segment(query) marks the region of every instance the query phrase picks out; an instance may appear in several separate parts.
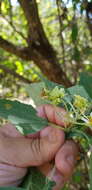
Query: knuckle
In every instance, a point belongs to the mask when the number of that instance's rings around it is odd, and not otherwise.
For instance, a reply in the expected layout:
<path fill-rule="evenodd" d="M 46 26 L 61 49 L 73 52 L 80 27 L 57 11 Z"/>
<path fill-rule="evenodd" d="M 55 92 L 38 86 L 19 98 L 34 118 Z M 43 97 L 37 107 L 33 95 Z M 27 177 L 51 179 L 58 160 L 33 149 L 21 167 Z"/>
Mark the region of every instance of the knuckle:
<path fill-rule="evenodd" d="M 37 164 L 38 162 L 39 165 L 43 163 L 43 158 L 42 154 L 43 156 L 41 148 L 41 142 L 40 138 L 36 138 L 38 139 L 33 139 L 31 142 L 31 150 L 34 158 L 35 158 Z"/>

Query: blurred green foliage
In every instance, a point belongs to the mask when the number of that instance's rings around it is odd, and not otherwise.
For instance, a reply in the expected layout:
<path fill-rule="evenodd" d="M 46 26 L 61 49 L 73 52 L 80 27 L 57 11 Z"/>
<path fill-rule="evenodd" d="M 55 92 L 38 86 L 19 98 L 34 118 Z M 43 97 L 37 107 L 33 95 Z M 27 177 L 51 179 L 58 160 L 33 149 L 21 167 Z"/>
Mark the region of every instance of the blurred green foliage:
<path fill-rule="evenodd" d="M 81 71 L 85 71 L 92 72 L 92 42 L 91 44 L 92 37 L 87 23 L 86 10 L 86 4 L 84 0 L 70 0 L 66 1 L 56 0 L 57 1 L 51 0 L 42 0 L 44 1 L 37 0 L 37 2 L 40 18 L 47 36 L 54 49 L 57 51 L 58 61 L 61 65 L 63 69 L 66 73 L 70 80 L 74 83 L 78 80 L 79 74 Z M 0 34 L 4 39 L 8 40 L 17 45 L 23 45 L 27 46 L 27 31 L 28 27 L 27 22 L 22 9 L 19 5 L 17 1 L 12 1 L 5 0 L 0 2 Z M 36 73 L 35 75 L 35 71 L 40 72 L 39 68 L 32 62 L 27 62 L 7 52 L 0 48 L 0 63 L 9 68 L 13 70 L 18 74 L 30 80 L 35 81 L 39 80 Z M 12 75 L 4 69 L 0 68 L 0 82 L 1 80 L 0 89 L 0 95 L 12 97 L 13 96 L 17 97 L 20 91 L 22 84 L 19 79 Z"/>

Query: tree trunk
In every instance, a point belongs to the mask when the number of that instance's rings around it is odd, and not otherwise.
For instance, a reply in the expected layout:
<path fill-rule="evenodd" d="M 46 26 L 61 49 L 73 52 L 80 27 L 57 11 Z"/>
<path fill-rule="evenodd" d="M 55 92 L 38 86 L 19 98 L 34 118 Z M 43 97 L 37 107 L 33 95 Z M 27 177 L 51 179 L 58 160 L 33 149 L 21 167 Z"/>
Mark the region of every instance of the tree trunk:
<path fill-rule="evenodd" d="M 33 60 L 36 64 L 41 70 L 44 75 L 47 76 L 48 79 L 52 81 L 63 85 L 67 87 L 72 86 L 72 84 L 67 77 L 65 72 L 62 69 L 60 65 L 57 60 L 56 55 L 53 53 L 51 56 L 51 51 L 49 54 L 49 48 L 47 52 L 45 49 L 43 50 L 48 53 L 47 54 L 47 56 L 44 56 L 41 54 L 37 52 L 39 51 L 35 51 L 33 56 L 32 58 Z"/>

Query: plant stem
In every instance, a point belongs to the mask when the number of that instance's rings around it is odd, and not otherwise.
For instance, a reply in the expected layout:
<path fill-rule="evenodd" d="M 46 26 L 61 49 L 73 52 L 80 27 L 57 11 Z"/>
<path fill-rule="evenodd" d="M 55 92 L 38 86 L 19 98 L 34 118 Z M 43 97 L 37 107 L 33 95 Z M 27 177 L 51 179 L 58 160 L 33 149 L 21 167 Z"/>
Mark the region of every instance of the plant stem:
<path fill-rule="evenodd" d="M 53 127 L 59 129 L 66 131 L 66 128 L 59 126 L 55 124 L 49 122 L 48 124 Z"/>
<path fill-rule="evenodd" d="M 67 112 L 69 111 L 67 105 L 62 98 L 62 103 L 63 103 Z"/>

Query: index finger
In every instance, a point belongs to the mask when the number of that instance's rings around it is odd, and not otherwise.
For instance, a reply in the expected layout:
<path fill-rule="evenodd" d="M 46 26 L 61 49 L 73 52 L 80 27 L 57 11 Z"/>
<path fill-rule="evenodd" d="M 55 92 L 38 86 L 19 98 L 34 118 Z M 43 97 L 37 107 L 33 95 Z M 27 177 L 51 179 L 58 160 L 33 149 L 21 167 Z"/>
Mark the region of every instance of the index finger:
<path fill-rule="evenodd" d="M 37 108 L 38 114 L 38 116 L 45 118 L 46 118 L 51 122 L 61 126 L 67 126 L 68 124 L 68 115 L 66 111 L 62 108 L 54 106 L 54 105 L 49 104 L 45 104 L 43 105 L 42 105 Z"/>

